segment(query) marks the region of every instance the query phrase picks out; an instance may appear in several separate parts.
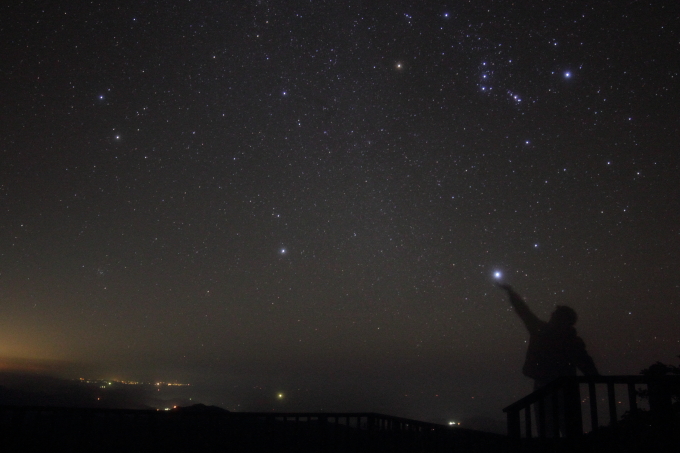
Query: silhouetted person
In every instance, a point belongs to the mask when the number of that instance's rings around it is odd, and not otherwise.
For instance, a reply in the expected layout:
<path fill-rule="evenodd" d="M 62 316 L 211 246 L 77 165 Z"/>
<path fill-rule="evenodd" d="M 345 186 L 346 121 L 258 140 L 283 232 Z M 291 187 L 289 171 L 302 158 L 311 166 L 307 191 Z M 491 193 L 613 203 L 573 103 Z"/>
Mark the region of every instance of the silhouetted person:
<path fill-rule="evenodd" d="M 577 335 L 574 326 L 578 318 L 577 314 L 572 308 L 565 306 L 558 306 L 552 314 L 548 322 L 542 321 L 532 312 L 519 294 L 515 292 L 511 286 L 501 284 L 497 286 L 507 291 L 512 305 L 517 313 L 524 323 L 530 335 L 529 344 L 523 370 L 523 374 L 535 380 L 535 390 L 562 376 L 575 376 L 578 368 L 584 375 L 599 375 L 593 360 L 587 352 L 584 341 Z"/>
<path fill-rule="evenodd" d="M 499 284 L 498 286 L 508 292 L 511 304 L 529 331 L 530 337 L 525 362 L 522 370 L 524 375 L 534 380 L 534 390 L 537 390 L 554 380 L 563 376 L 576 376 L 578 368 L 585 376 L 599 375 L 593 360 L 587 352 L 584 341 L 577 334 L 574 326 L 578 318 L 577 314 L 572 308 L 565 306 L 557 306 L 548 322 L 541 320 L 532 312 L 519 294 L 515 292 L 510 285 Z M 545 405 L 545 420 L 548 437 L 552 437 L 552 398 L 543 401 Z M 559 406 L 563 406 L 564 399 L 560 398 Z M 564 420 L 560 420 L 560 424 L 564 431 Z M 537 424 L 539 431 L 544 428 Z M 538 413 L 535 420 L 539 420 Z"/>

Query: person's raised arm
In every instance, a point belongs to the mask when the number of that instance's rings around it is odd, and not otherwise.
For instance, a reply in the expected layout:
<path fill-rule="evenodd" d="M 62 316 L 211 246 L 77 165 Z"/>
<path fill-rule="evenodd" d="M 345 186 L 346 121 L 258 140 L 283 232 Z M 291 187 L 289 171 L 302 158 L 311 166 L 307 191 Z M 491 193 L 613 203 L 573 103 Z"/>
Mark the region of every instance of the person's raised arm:
<path fill-rule="evenodd" d="M 526 303 L 520 295 L 509 285 L 499 283 L 497 286 L 507 292 L 509 296 L 511 304 L 524 323 L 529 332 L 532 333 L 536 332 L 544 323 L 531 311 Z"/>

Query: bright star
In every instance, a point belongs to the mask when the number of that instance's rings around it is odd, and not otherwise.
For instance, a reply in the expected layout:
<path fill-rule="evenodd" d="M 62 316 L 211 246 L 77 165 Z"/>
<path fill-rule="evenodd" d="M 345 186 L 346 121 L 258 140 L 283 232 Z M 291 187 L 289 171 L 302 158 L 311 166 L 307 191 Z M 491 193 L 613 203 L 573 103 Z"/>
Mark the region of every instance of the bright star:
<path fill-rule="evenodd" d="M 571 77 L 571 73 L 569 72 L 565 72 L 564 76 L 566 77 L 564 78 L 569 78 Z"/>
<path fill-rule="evenodd" d="M 286 249 L 284 248 L 283 247 L 280 251 L 281 254 L 285 254 L 286 253 Z"/>
<path fill-rule="evenodd" d="M 500 279 L 502 277 L 502 273 L 500 271 L 496 271 L 495 273 L 494 271 L 494 278 L 496 279 Z"/>

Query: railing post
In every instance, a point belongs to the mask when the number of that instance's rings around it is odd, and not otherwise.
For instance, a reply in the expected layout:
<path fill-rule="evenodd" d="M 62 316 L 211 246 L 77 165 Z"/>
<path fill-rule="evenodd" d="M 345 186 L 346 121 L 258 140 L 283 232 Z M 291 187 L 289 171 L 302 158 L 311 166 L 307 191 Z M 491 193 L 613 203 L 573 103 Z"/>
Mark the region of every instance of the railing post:
<path fill-rule="evenodd" d="M 565 379 L 563 388 L 564 396 L 564 406 L 563 410 L 565 419 L 565 437 L 573 439 L 583 434 L 583 430 L 581 409 L 579 384 L 577 380 L 573 379 Z"/>
<path fill-rule="evenodd" d="M 594 431 L 598 430 L 599 426 L 597 406 L 596 388 L 594 381 L 588 381 L 589 397 L 590 412 L 591 422 L 591 430 Z"/>
<path fill-rule="evenodd" d="M 608 400 L 608 404 L 610 419 L 610 424 L 613 428 L 617 423 L 617 417 L 616 402 L 615 391 L 613 382 L 608 382 L 607 385 Z"/>
<path fill-rule="evenodd" d="M 564 397 L 561 402 L 559 396 L 560 388 L 559 386 L 555 386 L 551 396 L 552 405 L 551 410 L 551 427 L 552 431 L 550 432 L 549 436 L 554 438 L 558 438 L 560 434 L 560 419 L 564 420 L 564 409 L 560 403 L 563 403 Z"/>
<path fill-rule="evenodd" d="M 538 418 L 536 422 L 538 433 L 539 438 L 544 439 L 546 438 L 546 425 L 545 402 L 545 395 L 539 399 L 537 403 L 538 411 Z"/>
<path fill-rule="evenodd" d="M 648 383 L 648 388 L 650 412 L 652 420 L 655 424 L 662 424 L 670 421 L 673 417 L 673 411 L 671 393 L 668 383 L 661 381 L 652 381 Z"/>
<path fill-rule="evenodd" d="M 531 439 L 532 437 L 532 433 L 531 412 L 531 405 L 527 405 L 525 409 L 525 435 L 527 439 Z"/>
<path fill-rule="evenodd" d="M 366 423 L 368 440 L 367 444 L 369 449 L 373 450 L 376 444 L 376 440 L 375 425 L 375 420 L 373 416 L 369 414 L 366 419 Z"/>
<path fill-rule="evenodd" d="M 637 404 L 635 384 L 630 381 L 627 385 L 629 404 L 629 411 L 632 416 L 635 416 L 637 413 Z"/>
<path fill-rule="evenodd" d="M 509 437 L 516 439 L 521 439 L 521 429 L 519 409 L 513 409 L 507 411 L 507 425 L 508 433 Z"/>

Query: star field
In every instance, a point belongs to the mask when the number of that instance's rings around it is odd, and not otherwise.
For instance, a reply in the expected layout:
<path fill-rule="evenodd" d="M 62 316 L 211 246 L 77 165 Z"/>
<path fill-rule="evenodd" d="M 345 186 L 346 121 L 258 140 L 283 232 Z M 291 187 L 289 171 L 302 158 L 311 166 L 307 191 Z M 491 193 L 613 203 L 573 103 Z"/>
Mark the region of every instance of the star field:
<path fill-rule="evenodd" d="M 502 419 L 501 409 L 531 390 L 531 382 L 520 374 L 527 334 L 494 282 L 510 282 L 542 319 L 558 304 L 572 305 L 580 315 L 578 328 L 602 374 L 633 374 L 657 360 L 673 361 L 680 351 L 680 289 L 676 275 L 680 245 L 679 122 L 680 39 L 676 8 L 669 4 L 537 3 L 524 7 L 484 2 L 262 2 L 146 2 L 118 7 L 96 2 L 77 6 L 20 4 L 2 7 L 2 99 L 0 191 L 0 355 L 90 363 L 121 378 L 195 381 L 203 401 L 233 410 L 369 410 L 437 422 L 480 415 Z"/>

